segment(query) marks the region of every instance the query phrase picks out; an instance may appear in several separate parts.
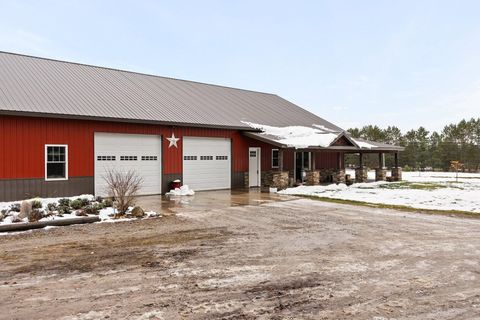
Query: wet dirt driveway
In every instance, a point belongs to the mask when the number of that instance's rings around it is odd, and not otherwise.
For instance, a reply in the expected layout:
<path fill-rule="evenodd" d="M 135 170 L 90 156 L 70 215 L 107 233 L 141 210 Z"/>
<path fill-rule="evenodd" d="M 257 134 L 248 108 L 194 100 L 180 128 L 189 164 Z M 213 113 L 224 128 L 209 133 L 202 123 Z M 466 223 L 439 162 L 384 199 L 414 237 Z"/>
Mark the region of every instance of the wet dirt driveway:
<path fill-rule="evenodd" d="M 208 208 L 202 205 L 201 196 L 197 207 L 190 204 L 165 205 L 164 210 L 178 214 L 148 220 L 73 226 L 0 237 L 0 319 L 472 319 L 480 317 L 480 220 L 426 215 L 327 203 L 305 199 L 274 199 L 257 194 L 249 197 L 252 201 Z M 150 199 L 151 206 L 163 206 Z"/>

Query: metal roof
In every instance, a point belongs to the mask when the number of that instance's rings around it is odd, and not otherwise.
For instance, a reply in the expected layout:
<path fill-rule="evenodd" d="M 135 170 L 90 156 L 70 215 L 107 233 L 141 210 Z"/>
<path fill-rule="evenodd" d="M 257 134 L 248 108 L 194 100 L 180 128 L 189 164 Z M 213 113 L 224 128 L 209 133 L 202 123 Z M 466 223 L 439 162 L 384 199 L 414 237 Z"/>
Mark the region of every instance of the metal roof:
<path fill-rule="evenodd" d="M 306 110 L 274 94 L 265 93 L 132 72 L 4 52 L 0 52 L 0 114 L 16 114 L 36 116 L 134 122 L 229 128 L 252 130 L 244 121 L 259 123 L 275 126 L 289 126 L 293 125 L 310 126 L 314 124 L 341 131 L 342 129 Z"/>

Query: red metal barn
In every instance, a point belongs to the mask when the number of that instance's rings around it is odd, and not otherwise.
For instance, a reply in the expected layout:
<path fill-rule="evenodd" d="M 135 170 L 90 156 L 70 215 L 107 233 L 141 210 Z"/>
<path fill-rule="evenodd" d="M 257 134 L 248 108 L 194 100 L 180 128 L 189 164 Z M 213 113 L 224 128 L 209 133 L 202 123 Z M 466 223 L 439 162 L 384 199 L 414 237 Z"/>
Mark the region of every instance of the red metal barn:
<path fill-rule="evenodd" d="M 167 192 L 171 181 L 177 179 L 199 191 L 204 190 L 257 187 L 284 187 L 296 183 L 345 182 L 343 159 L 344 153 L 378 152 L 382 171 L 382 155 L 386 152 L 398 152 L 401 148 L 394 146 L 352 138 L 340 128 L 276 95 L 80 64 L 0 52 L 0 201 L 16 200 L 38 196 L 47 197 L 86 194 L 105 195 L 104 173 L 110 170 L 135 170 L 143 179 L 141 194 L 159 194 Z M 303 139 L 320 138 L 321 144 L 306 145 L 290 144 L 284 134 L 290 132 L 287 128 L 302 128 L 311 134 Z M 327 144 L 322 142 L 327 135 L 331 137 Z M 281 133 L 273 136 L 269 130 Z"/>

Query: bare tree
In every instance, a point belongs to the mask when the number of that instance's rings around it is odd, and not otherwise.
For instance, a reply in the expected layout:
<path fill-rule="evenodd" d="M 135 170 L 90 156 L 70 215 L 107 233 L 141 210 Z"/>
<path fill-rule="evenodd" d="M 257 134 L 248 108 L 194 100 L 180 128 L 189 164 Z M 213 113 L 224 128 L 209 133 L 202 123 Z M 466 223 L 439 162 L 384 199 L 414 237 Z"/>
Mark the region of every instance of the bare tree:
<path fill-rule="evenodd" d="M 113 198 L 116 204 L 116 209 L 118 210 L 118 214 L 122 215 L 125 214 L 129 207 L 134 205 L 135 200 L 141 187 L 143 180 L 135 170 L 128 170 L 127 172 L 123 172 L 113 169 L 107 169 L 105 174 L 103 177 L 107 185 L 107 192 L 109 196 Z"/>

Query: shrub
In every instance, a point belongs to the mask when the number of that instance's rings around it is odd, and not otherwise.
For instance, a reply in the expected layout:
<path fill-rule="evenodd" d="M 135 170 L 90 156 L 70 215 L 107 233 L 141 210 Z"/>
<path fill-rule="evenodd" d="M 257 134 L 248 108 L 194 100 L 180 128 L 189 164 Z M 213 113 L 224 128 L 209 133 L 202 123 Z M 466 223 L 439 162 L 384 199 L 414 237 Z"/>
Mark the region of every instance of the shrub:
<path fill-rule="evenodd" d="M 103 202 L 103 198 L 101 196 L 97 196 L 95 199 L 95 201 L 100 203 Z"/>
<path fill-rule="evenodd" d="M 71 205 L 70 204 L 71 200 L 67 198 L 63 198 L 58 200 L 58 205 L 63 207 L 67 207 Z"/>
<path fill-rule="evenodd" d="M 8 211 L 7 209 L 4 209 L 0 211 L 0 222 L 2 222 L 7 215 Z"/>
<path fill-rule="evenodd" d="M 71 212 L 71 208 L 68 206 L 67 206 L 62 205 L 58 206 L 57 210 L 59 215 L 70 214 Z"/>
<path fill-rule="evenodd" d="M 20 212 L 21 204 L 19 203 L 15 203 L 11 205 L 9 211 L 18 212 Z"/>
<path fill-rule="evenodd" d="M 410 166 L 406 165 L 403 167 L 403 171 L 407 172 L 412 171 L 412 168 Z"/>
<path fill-rule="evenodd" d="M 90 204 L 84 208 L 84 212 L 88 215 L 98 215 L 100 210 L 104 207 L 100 204 Z"/>
<path fill-rule="evenodd" d="M 77 199 L 70 202 L 70 207 L 75 210 L 81 209 L 83 207 L 81 199 Z"/>
<path fill-rule="evenodd" d="M 42 207 L 42 202 L 39 200 L 36 199 L 32 201 L 32 209 L 41 209 Z"/>
<path fill-rule="evenodd" d="M 109 195 L 115 199 L 117 209 L 121 215 L 125 214 L 129 207 L 133 205 L 142 184 L 143 180 L 134 170 L 130 170 L 125 173 L 114 169 L 110 169 L 106 171 L 104 178 L 107 185 L 107 191 Z"/>
<path fill-rule="evenodd" d="M 34 222 L 38 221 L 43 218 L 44 214 L 43 210 L 37 209 L 35 209 L 31 211 L 28 216 L 28 221 L 30 222 Z"/>
<path fill-rule="evenodd" d="M 82 207 L 84 207 L 90 204 L 90 200 L 86 198 L 80 198 L 76 200 L 80 200 L 81 202 Z"/>
<path fill-rule="evenodd" d="M 48 211 L 52 212 L 57 210 L 58 206 L 57 203 L 48 203 L 47 206 Z"/>
<path fill-rule="evenodd" d="M 108 207 L 112 207 L 113 205 L 113 200 L 110 198 L 105 198 L 102 203 L 105 208 Z"/>

